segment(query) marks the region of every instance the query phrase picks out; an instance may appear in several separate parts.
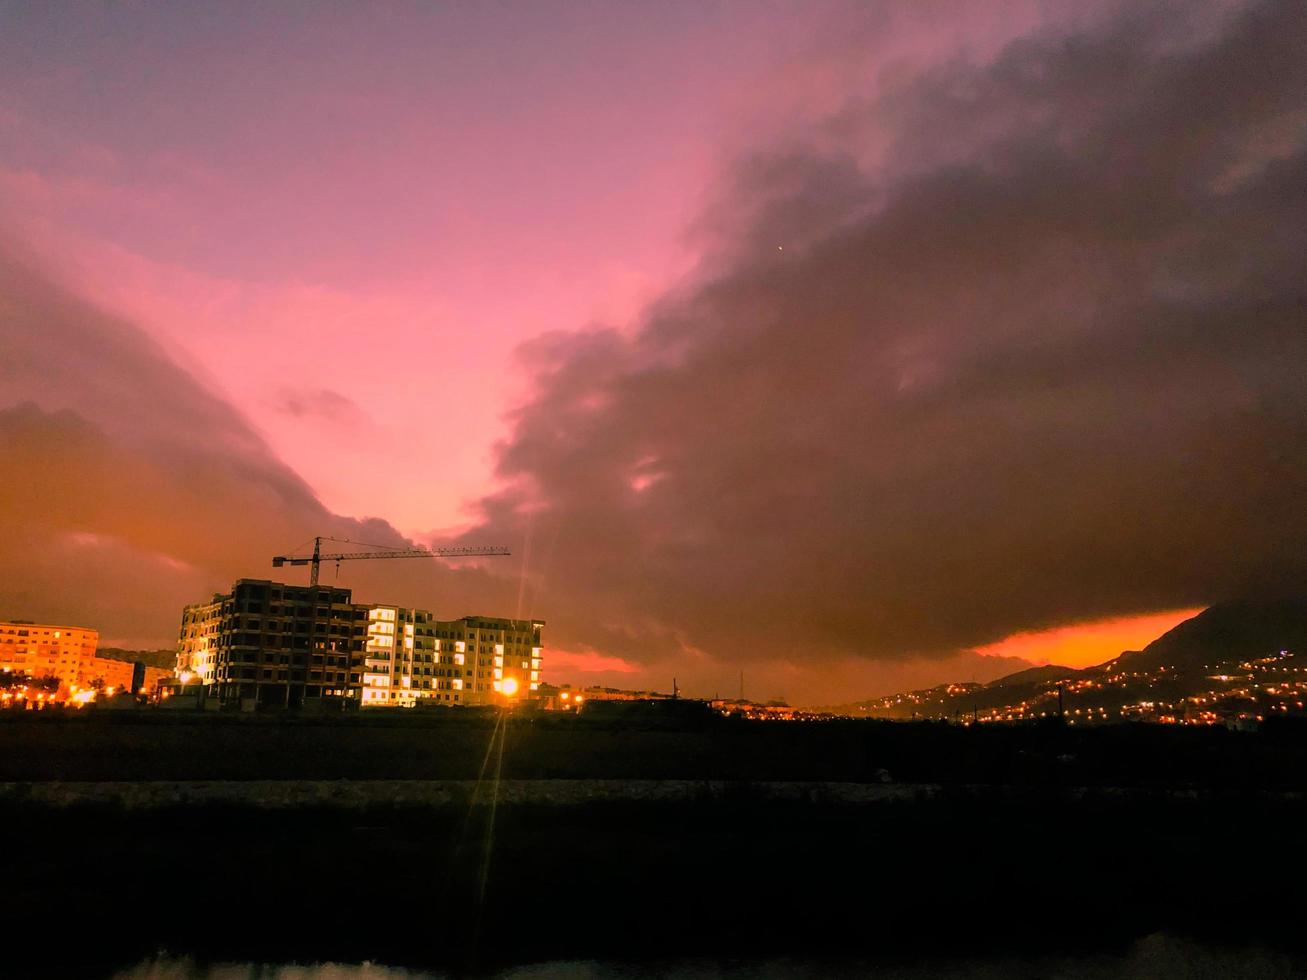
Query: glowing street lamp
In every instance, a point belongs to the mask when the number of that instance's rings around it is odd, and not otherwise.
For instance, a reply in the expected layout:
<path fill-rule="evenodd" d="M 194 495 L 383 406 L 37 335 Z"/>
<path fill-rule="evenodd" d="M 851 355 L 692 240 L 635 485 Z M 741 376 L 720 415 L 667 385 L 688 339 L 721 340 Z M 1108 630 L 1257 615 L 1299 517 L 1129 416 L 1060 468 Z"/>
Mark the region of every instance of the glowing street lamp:
<path fill-rule="evenodd" d="M 513 677 L 508 677 L 503 680 L 502 685 L 502 693 L 507 697 L 514 697 L 518 691 L 519 687 L 518 681 Z"/>

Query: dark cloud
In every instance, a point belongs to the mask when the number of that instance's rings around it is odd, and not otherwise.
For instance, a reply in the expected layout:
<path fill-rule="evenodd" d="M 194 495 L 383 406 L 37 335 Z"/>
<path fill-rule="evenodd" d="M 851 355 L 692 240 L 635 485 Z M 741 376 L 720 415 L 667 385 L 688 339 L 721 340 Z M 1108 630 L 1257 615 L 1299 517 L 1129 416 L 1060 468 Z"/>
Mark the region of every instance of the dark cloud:
<path fill-rule="evenodd" d="M 513 546 L 514 563 L 480 568 L 364 561 L 341 576 L 361 596 L 430 607 L 452 616 L 474 611 L 545 616 L 553 645 L 622 657 L 646 668 L 632 683 L 698 681 L 697 691 L 733 690 L 736 664 L 747 667 L 750 693 L 838 702 L 900 684 L 867 678 L 984 679 L 1006 667 L 957 653 L 1019 631 L 1091 618 L 1197 605 L 1247 591 L 1299 591 L 1307 569 L 1307 58 L 1307 14 L 1300 3 L 1178 6 L 1129 4 L 1077 31 L 1049 28 L 1011 44 L 983 65 L 956 58 L 876 86 L 772 151 L 750 154 L 698 230 L 711 251 L 696 285 L 663 298 L 634 332 L 594 330 L 543 337 L 521 351 L 538 387 L 498 452 L 504 490 L 480 501 L 480 522 L 460 540 Z M 331 515 L 237 413 L 162 354 L 140 330 L 94 309 L 0 249 L 0 614 L 88 622 L 120 645 L 167 643 L 181 605 L 245 575 L 273 574 L 267 559 L 319 533 L 390 544 L 403 540 L 388 524 Z M 309 417 L 350 411 L 332 392 L 296 392 L 282 407 Z"/>
<path fill-rule="evenodd" d="M 802 140 L 750 157 L 706 222 L 721 234 L 711 273 L 695 288 L 664 299 L 634 334 L 605 329 L 543 338 L 522 351 L 540 384 L 499 453 L 503 491 L 482 501 L 483 522 L 469 537 L 534 541 L 533 581 L 564 642 L 642 660 L 818 663 L 842 657 L 940 656 L 1026 630 L 1099 617 L 1197 605 L 1247 591 L 1301 590 L 1307 567 L 1307 58 L 1307 7 L 1288 2 L 1247 4 L 1217 18 L 1205 5 L 1141 5 L 1079 34 L 1050 30 L 1012 43 L 987 65 L 954 60 L 848 105 Z M 860 153 L 868 144 L 885 148 L 873 162 Z"/>

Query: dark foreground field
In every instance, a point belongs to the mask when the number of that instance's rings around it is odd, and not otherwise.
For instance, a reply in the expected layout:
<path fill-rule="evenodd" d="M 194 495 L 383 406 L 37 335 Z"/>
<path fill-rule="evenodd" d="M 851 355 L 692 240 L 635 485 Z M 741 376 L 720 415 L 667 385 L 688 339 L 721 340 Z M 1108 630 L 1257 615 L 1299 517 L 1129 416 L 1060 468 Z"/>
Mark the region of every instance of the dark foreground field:
<path fill-rule="evenodd" d="M 5 780 L 40 782 L 39 788 L 6 786 L 0 813 L 9 843 L 0 909 L 11 936 L 7 964 L 12 975 L 103 975 L 164 951 L 205 961 L 378 963 L 477 972 L 517 963 L 605 958 L 650 965 L 698 957 L 793 957 L 841 971 L 852 962 L 907 966 L 967 962 L 986 956 L 1111 953 L 1157 932 L 1210 946 L 1267 949 L 1294 959 L 1303 952 L 1300 856 L 1307 852 L 1304 735 L 1287 727 L 1254 734 L 1125 728 L 1073 733 L 1056 727 L 974 731 L 903 725 L 723 725 L 684 731 L 603 729 L 542 723 L 509 726 L 501 775 L 538 788 L 544 780 L 595 779 L 630 788 L 650 780 L 712 780 L 712 792 L 593 801 L 539 793 L 496 804 L 492 781 L 425 805 L 359 801 L 343 791 L 360 780 L 475 780 L 485 756 L 494 723 L 296 723 L 80 719 L 0 722 L 0 758 Z M 251 785 L 233 799 L 178 806 L 165 791 L 145 799 L 117 786 L 122 802 L 77 802 L 77 782 L 110 778 L 114 758 L 129 778 L 318 780 L 349 779 L 311 803 L 288 804 Z M 876 790 L 785 792 L 787 779 L 866 783 Z M 62 803 L 50 780 L 70 781 Z M 52 941 L 20 941 L 49 928 Z"/>

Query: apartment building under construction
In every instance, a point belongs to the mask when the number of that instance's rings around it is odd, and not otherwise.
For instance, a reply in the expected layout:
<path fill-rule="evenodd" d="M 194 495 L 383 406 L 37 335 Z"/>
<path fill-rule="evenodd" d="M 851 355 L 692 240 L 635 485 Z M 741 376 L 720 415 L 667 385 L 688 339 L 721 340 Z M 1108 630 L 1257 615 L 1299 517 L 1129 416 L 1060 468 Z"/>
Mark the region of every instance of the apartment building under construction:
<path fill-rule="evenodd" d="M 176 669 L 183 681 L 202 684 L 206 694 L 223 702 L 294 707 L 325 699 L 350 699 L 362 707 L 494 704 L 536 698 L 541 678 L 543 621 L 476 616 L 440 621 L 429 611 L 386 604 L 354 604 L 350 590 L 325 586 L 293 586 L 264 580 L 238 579 L 229 593 L 183 608 Z"/>

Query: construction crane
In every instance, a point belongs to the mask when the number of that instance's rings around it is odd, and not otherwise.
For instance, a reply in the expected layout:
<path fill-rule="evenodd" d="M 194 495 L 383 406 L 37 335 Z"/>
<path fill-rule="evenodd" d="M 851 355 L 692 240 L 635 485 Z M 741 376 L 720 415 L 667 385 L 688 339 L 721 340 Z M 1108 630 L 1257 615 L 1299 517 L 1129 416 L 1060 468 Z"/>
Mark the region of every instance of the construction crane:
<path fill-rule="evenodd" d="M 287 564 L 294 566 L 311 565 L 310 586 L 316 586 L 319 581 L 320 562 L 372 559 L 421 558 L 452 558 L 498 556 L 506 556 L 510 554 L 509 548 L 496 546 L 482 547 L 445 547 L 425 549 L 402 549 L 379 545 L 364 545 L 381 550 L 365 552 L 354 552 L 323 554 L 320 547 L 323 541 L 360 544 L 364 543 L 323 536 L 313 538 L 314 544 L 312 555 L 286 555 L 274 556 L 272 560 L 273 567 L 280 568 Z"/>

